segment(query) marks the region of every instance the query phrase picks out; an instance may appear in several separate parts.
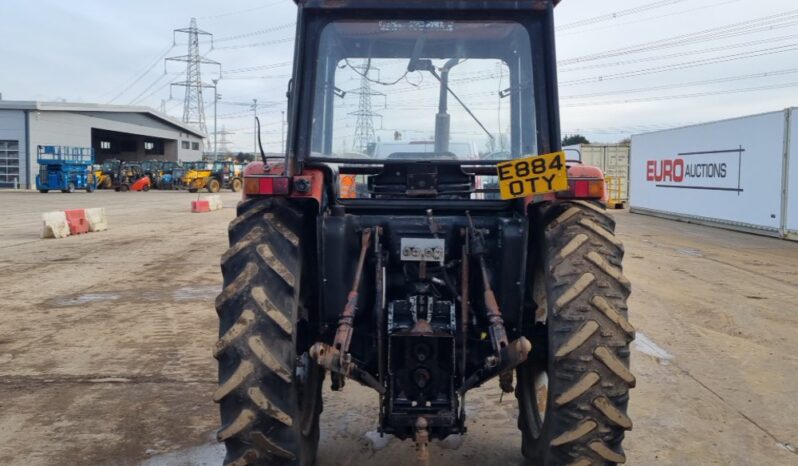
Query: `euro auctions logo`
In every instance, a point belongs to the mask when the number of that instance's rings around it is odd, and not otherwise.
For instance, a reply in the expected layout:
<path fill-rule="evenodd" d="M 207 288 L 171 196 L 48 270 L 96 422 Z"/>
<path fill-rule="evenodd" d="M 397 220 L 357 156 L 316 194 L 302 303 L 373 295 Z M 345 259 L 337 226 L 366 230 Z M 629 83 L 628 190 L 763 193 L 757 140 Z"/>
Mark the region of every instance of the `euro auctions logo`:
<path fill-rule="evenodd" d="M 649 181 L 682 183 L 687 178 L 726 178 L 728 173 L 727 167 L 727 163 L 723 162 L 717 163 L 687 163 L 682 159 L 675 159 L 673 160 L 649 160 L 647 163 L 647 180 Z"/>
<path fill-rule="evenodd" d="M 705 190 L 742 192 L 741 183 L 742 156 L 745 151 L 741 146 L 739 149 L 681 153 L 675 158 L 671 159 L 647 160 L 646 165 L 646 181 L 656 183 L 657 188 L 671 188 Z"/>

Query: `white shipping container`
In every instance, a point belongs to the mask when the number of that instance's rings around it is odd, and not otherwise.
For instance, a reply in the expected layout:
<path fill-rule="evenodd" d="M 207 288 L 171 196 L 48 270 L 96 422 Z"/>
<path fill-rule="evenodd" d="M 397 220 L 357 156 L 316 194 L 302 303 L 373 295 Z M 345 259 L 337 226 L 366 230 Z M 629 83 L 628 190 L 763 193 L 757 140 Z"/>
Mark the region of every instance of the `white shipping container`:
<path fill-rule="evenodd" d="M 788 144 L 787 175 L 785 186 L 785 190 L 784 211 L 786 218 L 784 235 L 792 239 L 798 240 L 798 112 L 791 108 L 788 115 L 790 126 L 787 143 Z"/>
<path fill-rule="evenodd" d="M 648 213 L 692 221 L 711 223 L 734 228 L 786 237 L 787 228 L 798 229 L 798 200 L 794 200 L 798 191 L 798 150 L 793 149 L 793 161 L 789 165 L 790 139 L 798 143 L 795 122 L 790 125 L 792 110 L 782 111 L 662 131 L 633 136 L 630 169 L 630 205 L 633 212 Z M 789 195 L 784 194 L 790 184 L 793 188 Z"/>

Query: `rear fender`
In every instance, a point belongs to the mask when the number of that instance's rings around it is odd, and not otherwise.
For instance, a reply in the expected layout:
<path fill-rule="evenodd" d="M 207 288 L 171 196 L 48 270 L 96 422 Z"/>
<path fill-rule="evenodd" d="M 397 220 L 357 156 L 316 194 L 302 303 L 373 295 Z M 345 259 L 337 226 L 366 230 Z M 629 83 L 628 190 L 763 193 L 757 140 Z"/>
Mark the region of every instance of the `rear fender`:
<path fill-rule="evenodd" d="M 569 190 L 556 193 L 550 193 L 540 196 L 536 196 L 525 198 L 525 206 L 539 202 L 550 202 L 563 199 L 576 200 L 584 200 L 597 201 L 606 204 L 608 200 L 609 196 L 603 171 L 598 167 L 580 164 L 569 164 L 567 167 L 567 174 L 569 182 Z M 577 182 L 598 183 L 601 185 L 600 194 L 596 195 L 584 195 L 581 192 L 577 193 L 576 186 Z"/>
<path fill-rule="evenodd" d="M 604 179 L 604 174 L 602 170 L 598 167 L 588 165 L 579 164 L 575 165 L 568 165 L 567 170 L 568 178 L 593 179 Z"/>
<path fill-rule="evenodd" d="M 597 201 L 606 205 L 609 199 L 609 191 L 606 184 L 604 173 L 599 167 L 580 164 L 568 166 L 569 191 L 555 194 L 557 197 L 563 199 L 576 199 Z M 579 182 L 583 183 L 587 182 L 591 185 L 600 183 L 600 186 L 594 186 L 590 188 L 591 194 L 586 196 L 578 193 L 578 189 L 574 186 Z M 601 191 L 597 194 L 593 194 L 594 188 Z"/>

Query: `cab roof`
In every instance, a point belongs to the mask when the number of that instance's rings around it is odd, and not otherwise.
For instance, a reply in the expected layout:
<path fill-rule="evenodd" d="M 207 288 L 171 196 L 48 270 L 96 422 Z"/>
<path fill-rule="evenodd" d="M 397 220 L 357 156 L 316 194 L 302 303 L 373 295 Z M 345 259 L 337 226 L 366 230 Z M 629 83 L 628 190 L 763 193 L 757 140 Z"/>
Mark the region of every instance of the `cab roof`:
<path fill-rule="evenodd" d="M 294 0 L 297 5 L 312 8 L 337 10 L 348 9 L 422 9 L 426 10 L 437 9 L 456 10 L 460 9 L 477 10 L 504 10 L 508 9 L 523 10 L 545 10 L 550 5 L 556 6 L 562 0 Z"/>

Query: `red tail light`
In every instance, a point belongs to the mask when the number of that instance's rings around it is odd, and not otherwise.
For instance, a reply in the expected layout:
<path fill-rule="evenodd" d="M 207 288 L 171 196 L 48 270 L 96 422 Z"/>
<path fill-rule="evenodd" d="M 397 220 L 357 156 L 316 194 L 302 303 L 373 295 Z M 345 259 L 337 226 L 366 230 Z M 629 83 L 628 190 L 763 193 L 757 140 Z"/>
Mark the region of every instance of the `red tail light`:
<path fill-rule="evenodd" d="M 569 179 L 569 190 L 556 193 L 558 198 L 575 199 L 603 199 L 605 194 L 605 183 L 604 179 Z"/>
<path fill-rule="evenodd" d="M 357 197 L 357 188 L 356 190 L 357 179 L 356 175 L 339 175 L 340 193 L 340 197 L 344 199 L 353 199 Z"/>
<path fill-rule="evenodd" d="M 244 177 L 244 191 L 245 195 L 270 195 L 274 196 L 283 195 L 288 195 L 290 191 L 289 177 L 259 176 L 254 177 Z"/>

